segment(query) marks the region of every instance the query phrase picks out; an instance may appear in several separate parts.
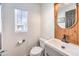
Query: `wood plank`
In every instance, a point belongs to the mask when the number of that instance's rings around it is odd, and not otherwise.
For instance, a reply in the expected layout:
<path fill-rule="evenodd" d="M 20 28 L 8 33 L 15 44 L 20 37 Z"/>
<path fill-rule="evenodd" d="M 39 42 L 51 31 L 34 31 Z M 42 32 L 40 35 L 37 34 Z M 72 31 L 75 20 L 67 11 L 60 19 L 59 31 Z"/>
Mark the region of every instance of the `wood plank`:
<path fill-rule="evenodd" d="M 78 38 L 79 33 L 79 21 L 77 20 L 78 22 L 76 22 L 76 23 L 72 28 L 66 29 L 60 28 L 57 24 L 57 20 L 58 8 L 58 4 L 56 4 L 58 3 L 54 4 L 54 13 L 55 17 L 54 15 L 55 21 L 55 38 L 60 39 L 62 39 L 63 35 L 65 34 L 69 36 L 68 40 L 69 40 L 70 43 L 79 44 L 79 36 Z M 79 15 L 78 17 L 78 18 L 77 17 L 77 9 L 79 10 L 79 8 L 77 8 L 76 7 L 76 15 L 75 13 L 76 17 L 75 19 L 77 19 L 78 19 L 79 19 Z M 79 11 L 78 13 L 79 14 Z"/>

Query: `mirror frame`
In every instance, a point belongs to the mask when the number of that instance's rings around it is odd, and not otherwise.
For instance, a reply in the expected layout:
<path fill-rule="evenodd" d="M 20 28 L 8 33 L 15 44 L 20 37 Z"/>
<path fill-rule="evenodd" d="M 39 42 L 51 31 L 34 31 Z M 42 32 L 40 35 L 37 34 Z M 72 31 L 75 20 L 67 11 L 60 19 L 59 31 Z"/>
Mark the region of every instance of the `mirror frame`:
<path fill-rule="evenodd" d="M 78 3 L 74 3 L 76 4 L 76 12 L 75 17 L 75 21 L 73 25 L 67 28 L 63 28 L 58 25 L 57 21 L 58 19 L 57 20 L 58 16 L 58 9 L 55 11 L 57 12 L 55 12 L 57 17 L 56 18 L 56 22 L 58 27 L 62 29 L 70 29 L 74 27 L 77 23 L 78 19 L 77 17 L 79 16 L 77 15 L 78 9 Z M 59 7 L 58 5 L 62 3 L 56 3 L 53 5 L 57 5 Z M 71 4 L 72 4 L 72 3 L 71 2 Z"/>

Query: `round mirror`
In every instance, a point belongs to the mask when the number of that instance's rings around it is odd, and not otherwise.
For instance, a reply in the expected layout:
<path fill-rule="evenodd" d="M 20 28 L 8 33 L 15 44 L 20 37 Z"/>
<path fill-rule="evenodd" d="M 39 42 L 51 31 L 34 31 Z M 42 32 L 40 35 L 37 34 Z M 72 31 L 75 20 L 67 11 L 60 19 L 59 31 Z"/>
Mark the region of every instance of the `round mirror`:
<path fill-rule="evenodd" d="M 69 28 L 73 26 L 76 22 L 76 4 L 74 3 L 59 3 L 58 6 L 58 10 L 57 19 L 57 23 L 59 27 L 64 28 Z"/>

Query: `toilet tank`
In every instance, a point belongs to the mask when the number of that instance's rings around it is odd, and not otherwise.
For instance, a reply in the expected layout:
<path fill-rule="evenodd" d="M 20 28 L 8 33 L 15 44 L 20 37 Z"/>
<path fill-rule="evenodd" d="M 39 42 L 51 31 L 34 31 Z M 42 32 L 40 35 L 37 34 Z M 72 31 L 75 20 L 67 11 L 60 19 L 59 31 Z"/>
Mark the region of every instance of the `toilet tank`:
<path fill-rule="evenodd" d="M 43 38 L 40 38 L 39 43 L 40 41 L 40 47 L 44 48 L 45 47 L 45 43 L 43 43 L 47 40 Z"/>

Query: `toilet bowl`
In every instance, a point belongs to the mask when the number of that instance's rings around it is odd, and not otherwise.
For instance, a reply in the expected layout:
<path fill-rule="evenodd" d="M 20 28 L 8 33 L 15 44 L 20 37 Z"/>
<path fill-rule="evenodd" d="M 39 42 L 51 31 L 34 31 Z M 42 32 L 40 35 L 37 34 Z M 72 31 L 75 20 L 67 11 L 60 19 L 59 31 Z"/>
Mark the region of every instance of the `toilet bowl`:
<path fill-rule="evenodd" d="M 41 56 L 43 51 L 43 48 L 42 48 L 38 46 L 34 47 L 33 47 L 30 52 L 30 56 Z"/>
<path fill-rule="evenodd" d="M 44 40 L 46 39 L 40 38 L 39 43 L 40 41 L 40 46 L 36 46 L 32 48 L 30 52 L 30 56 L 43 56 L 44 52 L 44 45 L 45 47 L 43 40 Z"/>

